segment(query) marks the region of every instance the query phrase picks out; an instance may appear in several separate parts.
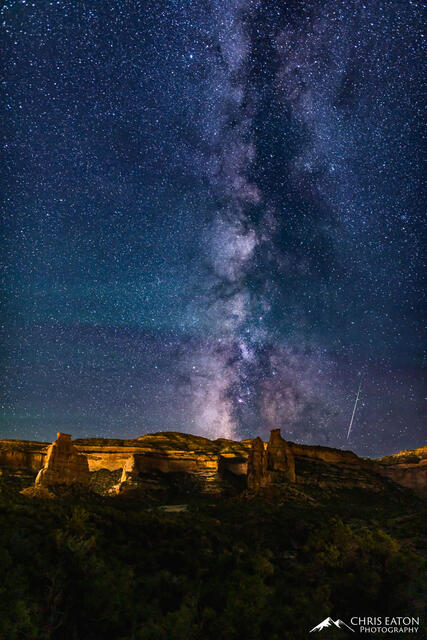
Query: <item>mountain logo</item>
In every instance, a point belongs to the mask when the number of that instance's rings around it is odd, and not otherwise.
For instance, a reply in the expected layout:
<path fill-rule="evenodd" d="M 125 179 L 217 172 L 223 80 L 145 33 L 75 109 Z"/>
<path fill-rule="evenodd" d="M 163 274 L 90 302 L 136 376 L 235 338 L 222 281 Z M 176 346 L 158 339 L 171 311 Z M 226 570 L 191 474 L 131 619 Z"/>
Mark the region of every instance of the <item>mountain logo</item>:
<path fill-rule="evenodd" d="M 327 617 L 326 619 L 321 622 L 316 626 L 310 630 L 310 633 L 315 632 L 321 632 L 323 629 L 334 626 L 340 629 L 347 629 L 353 632 L 355 631 L 345 623 L 342 620 L 338 619 L 334 621 L 331 617 Z"/>

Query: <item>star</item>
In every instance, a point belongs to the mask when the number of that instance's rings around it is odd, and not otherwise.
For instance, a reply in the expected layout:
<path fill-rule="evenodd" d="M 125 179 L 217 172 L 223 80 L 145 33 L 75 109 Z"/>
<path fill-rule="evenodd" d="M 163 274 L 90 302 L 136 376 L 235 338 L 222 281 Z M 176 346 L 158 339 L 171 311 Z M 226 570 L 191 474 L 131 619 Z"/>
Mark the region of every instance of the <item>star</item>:
<path fill-rule="evenodd" d="M 58 428 L 78 436 L 134 437 L 159 430 L 189 431 L 209 437 L 247 438 L 279 427 L 295 441 L 344 447 L 355 391 L 363 379 L 363 397 L 351 431 L 351 447 L 360 455 L 377 456 L 421 445 L 423 397 L 420 366 L 423 347 L 421 241 L 423 226 L 421 104 L 422 42 L 420 4 L 398 2 L 357 4 L 349 0 L 310 0 L 300 3 L 238 1 L 230 3 L 164 2 L 77 3 L 61 0 L 54 3 L 5 3 L 0 12 L 4 31 L 3 120 L 5 252 L 2 288 L 6 304 L 2 324 L 4 355 L 2 434 L 9 437 L 53 439 Z"/>

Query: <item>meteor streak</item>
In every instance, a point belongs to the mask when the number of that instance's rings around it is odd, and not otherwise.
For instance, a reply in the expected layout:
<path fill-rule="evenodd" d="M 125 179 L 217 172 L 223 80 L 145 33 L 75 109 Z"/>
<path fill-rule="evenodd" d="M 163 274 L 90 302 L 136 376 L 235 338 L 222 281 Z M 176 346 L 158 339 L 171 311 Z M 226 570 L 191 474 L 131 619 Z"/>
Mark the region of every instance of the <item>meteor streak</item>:
<path fill-rule="evenodd" d="M 348 440 L 350 435 L 355 415 L 357 405 L 360 393 L 361 387 L 361 382 L 360 382 L 355 401 L 351 418 L 348 430 L 347 436 L 347 440 Z"/>

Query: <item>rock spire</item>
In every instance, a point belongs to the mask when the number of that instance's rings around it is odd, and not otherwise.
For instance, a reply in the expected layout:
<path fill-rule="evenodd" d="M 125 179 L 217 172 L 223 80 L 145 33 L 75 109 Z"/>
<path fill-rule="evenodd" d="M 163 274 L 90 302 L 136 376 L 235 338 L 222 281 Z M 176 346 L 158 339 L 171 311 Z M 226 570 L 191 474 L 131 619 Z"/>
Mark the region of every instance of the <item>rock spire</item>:
<path fill-rule="evenodd" d="M 56 485 L 89 484 L 89 470 L 87 456 L 78 453 L 71 440 L 71 435 L 62 433 L 57 433 L 57 439 L 48 448 L 44 466 L 39 472 L 35 481 L 36 486 L 50 487 Z"/>

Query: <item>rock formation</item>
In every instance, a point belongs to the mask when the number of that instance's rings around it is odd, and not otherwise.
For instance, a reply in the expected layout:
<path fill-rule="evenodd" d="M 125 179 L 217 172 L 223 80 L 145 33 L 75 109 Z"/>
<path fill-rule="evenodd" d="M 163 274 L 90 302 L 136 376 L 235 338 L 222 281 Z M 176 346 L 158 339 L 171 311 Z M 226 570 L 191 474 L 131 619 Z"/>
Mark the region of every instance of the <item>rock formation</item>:
<path fill-rule="evenodd" d="M 282 472 L 290 482 L 295 482 L 295 464 L 294 457 L 288 444 L 281 436 L 280 429 L 275 429 L 270 431 L 270 439 L 267 448 L 267 469 L 272 472 Z"/>
<path fill-rule="evenodd" d="M 294 456 L 288 444 L 281 436 L 280 429 L 275 429 L 271 431 L 269 442 L 266 449 L 262 440 L 258 437 L 252 443 L 251 449 L 249 453 L 247 485 L 249 490 L 254 490 L 273 485 L 284 480 L 292 482 L 296 481 Z"/>
<path fill-rule="evenodd" d="M 194 492 L 212 495 L 235 495 L 248 487 L 251 491 L 271 485 L 276 486 L 287 480 L 293 482 L 296 474 L 298 481 L 295 491 L 313 486 L 330 491 L 355 488 L 379 492 L 395 483 L 416 492 L 421 496 L 427 496 L 427 448 L 403 452 L 377 460 L 359 458 L 354 452 L 327 447 L 298 444 L 284 441 L 278 430 L 273 430 L 268 444 L 259 439 L 238 441 L 223 439 L 211 440 L 198 436 L 176 432 L 163 432 L 145 435 L 134 440 L 90 438 L 73 440 L 63 433 L 55 444 L 17 440 L 0 439 L 0 471 L 2 482 L 21 488 L 33 485 L 36 474 L 40 470 L 36 486 L 46 485 L 80 483 L 87 484 L 89 467 L 90 486 L 94 491 L 105 495 L 113 488 L 125 491 L 136 486 L 145 490 L 140 495 L 151 492 L 154 486 L 163 487 L 166 493 L 170 490 L 171 483 L 185 494 Z"/>
<path fill-rule="evenodd" d="M 0 468 L 4 468 L 18 470 L 24 470 L 30 472 L 38 472 L 43 465 L 47 448 L 50 443 L 42 443 L 20 440 L 14 440 L 0 440 Z"/>
<path fill-rule="evenodd" d="M 253 442 L 249 454 L 248 462 L 247 485 L 249 490 L 256 490 L 266 485 L 267 481 L 267 456 L 264 447 L 264 443 L 258 436 Z"/>
<path fill-rule="evenodd" d="M 423 498 L 427 498 L 427 447 L 421 447 L 417 449 L 402 451 L 396 454 L 382 458 L 376 461 L 375 467 L 375 471 L 384 476 L 389 478 L 396 483 L 413 490 L 416 493 Z"/>
<path fill-rule="evenodd" d="M 128 489 L 137 488 L 138 484 L 138 472 L 137 463 L 135 455 L 131 455 L 126 461 L 123 467 L 121 476 L 119 482 L 110 488 L 109 493 L 111 494 L 120 493 Z"/>
<path fill-rule="evenodd" d="M 50 487 L 57 485 L 72 485 L 77 484 L 88 485 L 89 481 L 89 468 L 86 456 L 78 453 L 71 441 L 71 435 L 58 432 L 56 441 L 51 444 L 48 448 L 44 466 L 39 472 L 35 481 L 36 486 Z"/>

